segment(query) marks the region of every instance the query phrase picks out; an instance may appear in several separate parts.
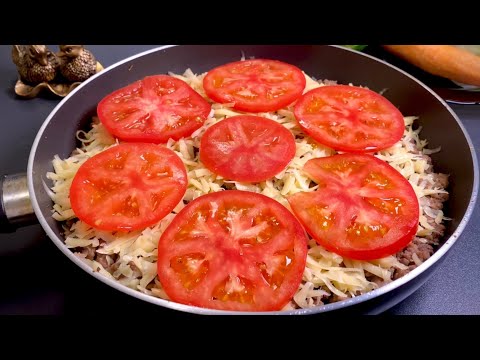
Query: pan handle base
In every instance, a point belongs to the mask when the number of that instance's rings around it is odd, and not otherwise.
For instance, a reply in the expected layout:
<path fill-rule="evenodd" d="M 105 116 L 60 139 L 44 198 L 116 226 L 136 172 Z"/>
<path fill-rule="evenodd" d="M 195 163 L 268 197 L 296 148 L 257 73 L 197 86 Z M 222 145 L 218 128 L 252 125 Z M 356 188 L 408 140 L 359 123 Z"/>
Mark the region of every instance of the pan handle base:
<path fill-rule="evenodd" d="M 17 228 L 38 223 L 32 206 L 28 189 L 27 177 L 27 173 L 17 173 L 19 174 L 7 175 L 3 175 L 0 179 L 0 233 L 14 232 Z"/>

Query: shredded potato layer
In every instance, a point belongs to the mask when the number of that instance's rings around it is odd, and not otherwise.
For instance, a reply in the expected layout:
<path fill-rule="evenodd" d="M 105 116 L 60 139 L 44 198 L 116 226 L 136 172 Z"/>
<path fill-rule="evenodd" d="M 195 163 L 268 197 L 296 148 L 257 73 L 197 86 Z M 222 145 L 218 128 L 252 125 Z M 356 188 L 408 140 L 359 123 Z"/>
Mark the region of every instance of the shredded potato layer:
<path fill-rule="evenodd" d="M 313 191 L 317 188 L 302 170 L 305 163 L 311 159 L 335 154 L 334 150 L 320 145 L 302 132 L 294 118 L 292 106 L 273 112 L 255 114 L 274 120 L 294 133 L 296 144 L 296 154 L 285 170 L 269 180 L 255 184 L 227 181 L 206 169 L 197 157 L 201 137 L 208 127 L 228 117 L 247 113 L 233 110 L 230 104 L 213 103 L 206 96 L 201 83 L 205 74 L 196 75 L 189 68 L 183 75 L 169 74 L 185 81 L 212 104 L 212 110 L 204 125 L 187 138 L 176 141 L 170 140 L 166 145 L 180 157 L 186 166 L 189 182 L 185 197 L 172 212 L 154 226 L 142 230 L 125 233 L 114 233 L 97 230 L 77 219 L 71 208 L 69 197 L 69 190 L 73 179 L 80 165 L 89 158 L 118 143 L 94 117 L 90 131 L 78 131 L 77 137 L 81 144 L 69 158 L 62 159 L 57 156 L 53 159 L 53 171 L 46 176 L 53 181 L 51 197 L 54 203 L 53 218 L 63 223 L 66 246 L 96 271 L 124 285 L 152 296 L 168 299 L 157 278 L 157 241 L 164 230 L 180 210 L 190 201 L 204 194 L 229 189 L 245 190 L 260 193 L 272 198 L 289 208 L 286 197 L 299 191 Z M 306 308 L 352 297 L 366 293 L 392 281 L 394 270 L 406 270 L 407 266 L 403 264 L 394 255 L 373 261 L 361 261 L 348 259 L 326 250 L 311 239 L 303 279 L 295 296 L 285 309 Z M 428 150 L 426 141 L 419 138 L 420 128 L 414 129 L 415 116 L 405 117 L 405 131 L 402 140 L 390 148 L 375 154 L 378 158 L 387 162 L 400 172 L 412 185 L 419 200 L 437 194 L 446 193 L 445 188 L 436 186 L 430 166 L 425 156 L 441 149 Z M 417 237 L 422 241 L 437 230 L 431 223 L 441 224 L 446 218 L 441 209 L 429 207 L 429 201 L 420 201 L 421 207 Z M 305 92 L 333 82 L 316 81 L 306 75 L 307 83 Z M 420 264 L 419 256 L 414 256 L 415 263 Z"/>

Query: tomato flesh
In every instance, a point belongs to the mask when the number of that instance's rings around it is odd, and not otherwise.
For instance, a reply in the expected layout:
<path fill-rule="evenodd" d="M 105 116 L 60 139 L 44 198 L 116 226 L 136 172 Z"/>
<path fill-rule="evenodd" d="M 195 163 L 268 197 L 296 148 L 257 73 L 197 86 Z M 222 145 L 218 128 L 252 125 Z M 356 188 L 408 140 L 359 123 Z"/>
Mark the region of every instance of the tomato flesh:
<path fill-rule="evenodd" d="M 395 106 L 383 96 L 368 89 L 353 86 L 341 85 L 323 86 L 312 90 L 304 94 L 295 105 L 294 114 L 301 128 L 316 141 L 336 150 L 350 152 L 373 152 L 390 147 L 401 139 L 405 126 L 403 116 Z"/>
<path fill-rule="evenodd" d="M 282 171 L 294 156 L 296 148 L 294 137 L 291 132 L 281 125 L 272 120 L 257 116 L 243 115 L 228 118 L 209 127 L 202 137 L 200 145 L 200 160 L 208 169 L 226 179 L 243 182 L 258 182 L 267 180 Z"/>
<path fill-rule="evenodd" d="M 182 80 L 166 75 L 153 75 L 117 90 L 104 97 L 97 106 L 97 111 L 99 119 L 111 134 L 124 141 L 141 142 L 166 143 L 170 138 L 175 140 L 189 136 L 197 129 L 201 127 L 211 111 L 211 106 L 205 99 Z"/>
<path fill-rule="evenodd" d="M 156 223 L 166 216 L 182 199 L 187 187 L 187 176 L 185 167 L 179 157 L 172 151 L 160 145 L 143 143 L 122 143 L 97 154 L 81 165 L 74 178 L 70 190 L 70 198 L 72 209 L 78 218 L 94 228 L 109 231 L 130 231 L 144 228 Z"/>
<path fill-rule="evenodd" d="M 283 205 L 272 199 L 257 193 L 235 190 L 228 190 L 201 196 L 189 203 L 174 219 L 161 236 L 158 246 L 158 277 L 166 293 L 173 301 L 206 308 L 242 311 L 269 311 L 282 309 L 295 294 L 301 281 L 306 261 L 307 247 L 307 236 L 300 223 Z"/>
<path fill-rule="evenodd" d="M 277 60 L 261 59 L 254 59 L 225 64 L 210 70 L 204 78 L 203 86 L 208 97 L 219 103 L 234 103 L 233 108 L 243 111 L 258 113 L 278 110 L 289 105 L 301 96 L 306 85 L 306 79 L 302 71 L 295 66 Z"/>
<path fill-rule="evenodd" d="M 296 193 L 287 199 L 294 213 L 317 243 L 331 251 L 348 258 L 364 260 L 378 259 L 395 253 L 405 247 L 412 239 L 417 231 L 419 219 L 419 206 L 418 199 L 410 183 L 401 174 L 388 164 L 368 154 L 342 154 L 323 158 L 310 159 L 304 166 L 304 171 L 320 186 L 316 191 Z"/>

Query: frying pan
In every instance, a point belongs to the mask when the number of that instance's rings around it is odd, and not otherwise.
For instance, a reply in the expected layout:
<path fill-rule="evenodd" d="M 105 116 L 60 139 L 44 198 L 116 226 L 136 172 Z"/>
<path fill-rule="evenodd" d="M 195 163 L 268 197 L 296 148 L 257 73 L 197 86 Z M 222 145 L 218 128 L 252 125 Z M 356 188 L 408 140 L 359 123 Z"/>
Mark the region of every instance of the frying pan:
<path fill-rule="evenodd" d="M 369 293 L 347 300 L 313 308 L 269 313 L 267 314 L 312 314 L 330 312 L 380 313 L 402 301 L 422 285 L 445 259 L 447 253 L 460 237 L 472 214 L 477 197 L 478 185 L 478 164 L 471 140 L 456 115 L 444 101 L 430 89 L 412 76 L 393 66 L 369 55 L 341 47 L 322 45 L 309 46 L 211 45 L 184 45 L 180 46 L 164 46 L 130 57 L 111 66 L 84 82 L 58 104 L 45 121 L 38 132 L 31 150 L 26 174 L 8 175 L 2 178 L 1 187 L 0 225 L 3 232 L 38 220 L 55 245 L 74 263 L 92 276 L 109 286 L 138 299 L 178 311 L 200 314 L 246 314 L 196 308 L 149 296 L 126 287 L 95 272 L 78 258 L 64 245 L 61 225 L 51 217 L 52 202 L 47 192 L 52 183 L 46 177 L 47 172 L 52 171 L 52 158 L 57 154 L 62 158 L 68 157 L 77 144 L 75 138 L 76 131 L 86 126 L 89 120 L 96 113 L 96 105 L 104 96 L 113 91 L 148 75 L 171 72 L 181 73 L 189 67 L 196 73 L 201 73 L 221 64 L 239 60 L 241 56 L 282 60 L 297 66 L 314 78 L 335 80 L 343 84 L 363 85 L 382 94 L 398 107 L 404 115 L 415 115 L 420 117 L 419 123 L 422 128 L 422 137 L 428 139 L 431 148 L 442 146 L 442 152 L 431 155 L 436 171 L 450 174 L 449 197 L 445 210 L 446 216 L 450 217 L 441 245 L 429 259 L 405 276 Z"/>

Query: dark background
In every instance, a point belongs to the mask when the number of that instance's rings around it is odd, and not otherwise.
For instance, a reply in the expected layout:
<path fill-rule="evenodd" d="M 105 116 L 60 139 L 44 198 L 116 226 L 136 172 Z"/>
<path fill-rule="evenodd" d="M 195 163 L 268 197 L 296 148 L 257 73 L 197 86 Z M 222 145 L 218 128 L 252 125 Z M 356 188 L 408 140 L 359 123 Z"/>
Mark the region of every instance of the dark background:
<path fill-rule="evenodd" d="M 87 274 L 64 256 L 46 236 L 40 225 L 32 225 L 8 234 L 0 234 L 0 272 L 2 280 L 0 294 L 0 314 L 32 314 L 36 315 L 51 314 L 91 315 L 98 314 L 107 315 L 121 312 L 125 315 L 153 314 L 172 315 L 172 311 L 137 300 L 107 286 Z M 480 272 L 477 265 L 480 254 L 480 236 L 477 225 L 480 221 L 480 210 L 477 204 L 473 215 L 462 236 L 447 254 L 446 259 L 427 282 L 411 296 L 385 313 L 389 315 L 405 314 L 410 315 L 435 314 L 480 314 Z M 48 115 L 59 102 L 59 98 L 42 97 L 29 100 L 18 98 L 13 91 L 17 75 L 15 67 L 11 60 L 11 45 L 0 45 L 0 174 L 25 172 L 31 146 L 38 130 Z M 86 45 L 106 67 L 124 58 L 157 46 L 150 45 Z M 480 105 L 467 105 L 451 104 L 472 138 L 478 157 L 480 146 Z M 435 89 L 442 90 L 453 85 L 449 81 L 432 76 L 399 61 L 377 47 L 367 47 L 366 52 L 382 58 L 410 72 Z M 56 45 L 51 49 L 57 51 Z"/>

